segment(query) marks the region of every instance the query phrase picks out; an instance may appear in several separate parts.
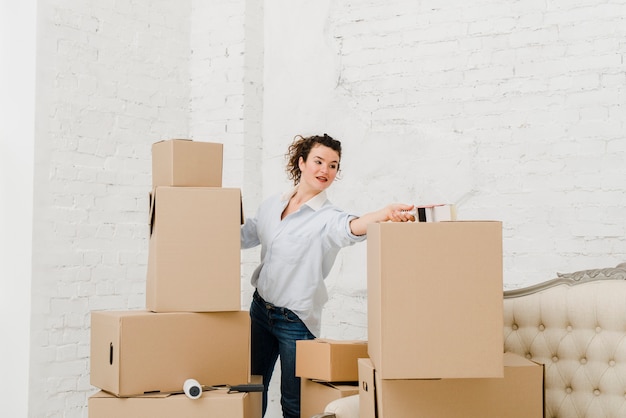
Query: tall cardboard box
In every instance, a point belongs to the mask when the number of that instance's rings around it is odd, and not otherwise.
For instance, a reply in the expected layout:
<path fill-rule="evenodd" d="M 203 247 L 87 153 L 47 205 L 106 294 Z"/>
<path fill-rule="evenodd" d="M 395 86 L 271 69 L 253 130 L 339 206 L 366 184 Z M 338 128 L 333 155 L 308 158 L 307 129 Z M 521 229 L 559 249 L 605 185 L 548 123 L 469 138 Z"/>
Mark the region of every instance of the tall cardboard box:
<path fill-rule="evenodd" d="M 464 221 L 460 222 L 414 223 L 377 223 L 369 225 L 367 234 L 368 320 L 368 352 L 382 379 L 460 378 L 503 377 L 502 224 L 495 221 Z"/>
<path fill-rule="evenodd" d="M 191 399 L 183 394 L 170 394 L 148 395 L 126 398 L 119 398 L 105 392 L 100 391 L 91 396 L 88 401 L 88 418 L 140 418 L 144 417 L 157 418 L 246 418 L 262 418 L 262 402 L 260 393 L 228 393 L 224 390 L 216 390 L 202 393 L 199 399 Z"/>
<path fill-rule="evenodd" d="M 350 382 L 325 382 L 302 378 L 301 381 L 301 418 L 310 418 L 323 412 L 327 404 L 335 400 L 348 396 L 359 394 L 358 381 Z"/>
<path fill-rule="evenodd" d="M 296 342 L 296 376 L 305 378 L 325 381 L 330 382 L 346 382 L 358 380 L 358 358 L 368 357 L 367 352 L 367 341 L 343 340 L 321 339 L 314 339 L 312 340 L 301 340 Z"/>
<path fill-rule="evenodd" d="M 429 418 L 543 418 L 544 407 L 543 398 L 543 381 L 544 371 L 543 366 L 512 353 L 506 353 L 503 358 L 504 374 L 502 378 L 427 379 L 401 380 L 382 380 L 370 359 L 359 359 L 360 385 L 359 383 L 359 410 L 361 418 L 393 418 L 404 417 Z"/>
<path fill-rule="evenodd" d="M 151 233 L 150 237 L 146 287 L 146 307 L 155 312 L 175 312 L 179 311 L 200 312 L 236 311 L 241 309 L 240 260 L 241 256 L 240 229 L 242 218 L 240 189 L 231 188 L 176 187 L 156 187 L 151 196 Z"/>
<path fill-rule="evenodd" d="M 217 143 L 193 141 L 188 139 L 172 139 L 157 142 L 152 145 L 152 179 L 153 187 L 163 186 L 204 187 L 222 187 L 223 158 L 223 144 Z"/>
<path fill-rule="evenodd" d="M 234 385 L 250 381 L 249 367 L 250 349 L 250 320 L 248 311 L 204 313 L 179 312 L 171 313 L 157 313 L 146 311 L 92 311 L 91 316 L 90 378 L 92 385 L 118 396 L 131 396 L 152 392 L 180 391 L 186 379 L 193 378 L 203 385 Z"/>

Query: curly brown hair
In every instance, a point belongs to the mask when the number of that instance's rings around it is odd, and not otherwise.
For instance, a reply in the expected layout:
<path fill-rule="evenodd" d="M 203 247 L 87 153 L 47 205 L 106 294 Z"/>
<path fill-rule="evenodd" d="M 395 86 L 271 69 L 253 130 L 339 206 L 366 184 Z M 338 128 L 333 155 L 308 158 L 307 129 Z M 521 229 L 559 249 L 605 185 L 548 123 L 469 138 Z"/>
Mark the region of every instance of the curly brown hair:
<path fill-rule="evenodd" d="M 338 153 L 339 159 L 341 159 L 341 142 L 324 133 L 323 136 L 317 135 L 306 137 L 299 135 L 295 136 L 293 142 L 289 147 L 285 156 L 287 160 L 286 171 L 290 180 L 296 185 L 300 182 L 301 175 L 301 171 L 299 167 L 299 160 L 301 156 L 305 162 L 306 161 L 311 150 L 314 146 L 318 144 L 326 146 L 332 149 Z"/>

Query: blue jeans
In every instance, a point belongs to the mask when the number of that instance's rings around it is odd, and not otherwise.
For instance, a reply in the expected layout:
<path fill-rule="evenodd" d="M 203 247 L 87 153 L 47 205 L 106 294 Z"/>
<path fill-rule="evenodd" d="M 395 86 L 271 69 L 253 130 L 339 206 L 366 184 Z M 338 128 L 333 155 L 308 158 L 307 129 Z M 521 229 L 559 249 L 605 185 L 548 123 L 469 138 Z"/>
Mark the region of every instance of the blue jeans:
<path fill-rule="evenodd" d="M 264 391 L 263 396 L 263 416 L 267 408 L 267 392 L 276 362 L 279 357 L 281 366 L 281 404 L 284 418 L 300 418 L 300 378 L 295 376 L 296 348 L 296 340 L 315 338 L 298 316 L 289 309 L 275 306 L 263 300 L 255 290 L 250 310 L 251 322 L 251 374 L 263 376 Z"/>

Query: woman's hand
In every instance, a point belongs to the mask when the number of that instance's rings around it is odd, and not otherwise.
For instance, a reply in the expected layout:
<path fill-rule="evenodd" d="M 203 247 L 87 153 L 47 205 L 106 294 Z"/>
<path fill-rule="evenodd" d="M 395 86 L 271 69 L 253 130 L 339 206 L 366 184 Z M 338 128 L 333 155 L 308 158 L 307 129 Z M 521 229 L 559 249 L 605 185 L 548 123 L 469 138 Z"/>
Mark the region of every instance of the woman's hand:
<path fill-rule="evenodd" d="M 371 212 L 360 217 L 353 219 L 350 223 L 351 232 L 355 235 L 365 235 L 367 231 L 367 225 L 371 223 L 391 221 L 394 222 L 402 222 L 415 221 L 415 217 L 414 213 L 410 212 L 414 209 L 414 205 L 403 204 L 399 203 L 393 203 L 377 211 Z"/>
<path fill-rule="evenodd" d="M 415 213 L 410 211 L 414 210 L 414 205 L 411 205 L 395 203 L 389 205 L 382 210 L 386 212 L 386 219 L 382 220 L 383 221 L 402 222 L 415 221 Z"/>

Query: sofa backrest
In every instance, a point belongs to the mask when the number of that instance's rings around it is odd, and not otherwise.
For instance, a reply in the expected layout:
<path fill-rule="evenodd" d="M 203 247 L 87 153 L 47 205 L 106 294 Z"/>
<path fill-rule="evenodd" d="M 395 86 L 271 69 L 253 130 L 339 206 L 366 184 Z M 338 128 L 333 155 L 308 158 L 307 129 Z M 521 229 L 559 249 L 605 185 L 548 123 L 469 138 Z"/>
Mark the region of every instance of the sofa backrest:
<path fill-rule="evenodd" d="M 531 287 L 504 292 L 504 350 L 524 356 L 545 366 L 545 418 L 571 418 L 578 417 L 595 418 L 626 417 L 626 265 L 622 264 L 615 268 L 588 270 L 567 274 L 559 274 L 558 278 Z"/>

